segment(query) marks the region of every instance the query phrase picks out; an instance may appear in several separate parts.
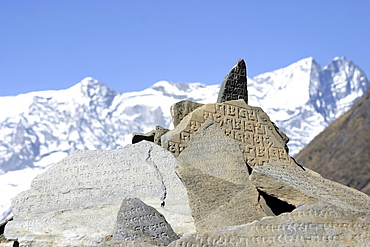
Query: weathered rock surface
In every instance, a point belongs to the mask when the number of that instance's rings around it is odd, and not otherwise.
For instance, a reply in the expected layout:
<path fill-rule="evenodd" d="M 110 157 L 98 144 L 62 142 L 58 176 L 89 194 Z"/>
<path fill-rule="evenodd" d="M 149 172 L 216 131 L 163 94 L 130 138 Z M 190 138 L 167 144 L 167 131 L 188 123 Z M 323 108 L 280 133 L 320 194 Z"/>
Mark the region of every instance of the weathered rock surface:
<path fill-rule="evenodd" d="M 211 120 L 208 119 L 191 137 L 187 148 L 179 155 L 178 159 L 183 162 L 177 165 L 175 169 L 181 180 L 187 188 L 189 199 L 190 208 L 195 221 L 196 228 L 198 232 L 210 231 L 222 227 L 242 224 L 258 220 L 267 215 L 260 204 L 263 200 L 248 179 L 248 169 L 244 161 L 243 155 L 240 149 L 237 141 L 227 137 L 220 127 Z"/>
<path fill-rule="evenodd" d="M 262 218 L 262 220 L 243 225 L 220 229 L 216 231 L 205 233 L 198 233 L 185 236 L 169 245 L 170 247 L 191 246 L 224 246 L 222 247 L 231 246 L 368 246 L 370 242 L 370 213 L 359 212 L 328 205 L 321 204 L 319 205 L 307 205 L 299 207 L 290 213 L 285 213 L 278 216 Z"/>
<path fill-rule="evenodd" d="M 270 195 L 272 195 L 295 206 L 306 204 L 312 204 L 322 202 L 327 203 L 350 210 L 365 212 L 370 212 L 370 197 L 363 193 L 354 189 L 348 187 L 313 174 L 293 166 L 289 166 L 276 163 L 274 164 L 266 164 L 263 166 L 259 166 L 254 168 L 250 177 L 251 182 L 257 189 L 261 190 Z"/>
<path fill-rule="evenodd" d="M 124 198 L 137 198 L 160 211 L 175 230 L 179 233 L 192 232 L 194 228 L 185 188 L 175 173 L 173 169 L 177 162 L 172 154 L 155 144 L 148 142 L 141 142 L 134 145 L 129 145 L 122 149 L 105 151 L 78 151 L 52 167 L 34 179 L 30 189 L 17 195 L 13 201 L 13 211 L 16 216 L 13 221 L 9 222 L 5 230 L 5 236 L 9 239 L 18 239 L 20 243 L 32 241 L 42 241 L 49 243 L 61 243 L 78 246 L 84 244 L 93 246 L 102 241 L 107 236 L 112 235 L 117 213 Z M 70 242 L 62 242 L 66 239 Z"/>
<path fill-rule="evenodd" d="M 261 108 L 249 106 L 242 100 L 235 100 L 222 103 L 212 104 L 207 104 L 196 109 L 185 117 L 181 123 L 174 129 L 162 136 L 162 146 L 177 156 L 187 147 L 191 135 L 196 132 L 207 119 L 211 119 L 222 128 L 226 135 L 238 141 L 246 162 L 251 168 L 265 163 L 277 161 L 289 164 L 295 164 L 287 152 L 286 143 L 287 138 L 281 131 L 277 131 L 276 126 L 272 123 L 267 115 Z"/>
<path fill-rule="evenodd" d="M 243 59 L 239 59 L 236 64 L 225 78 L 221 85 L 220 91 L 218 96 L 217 103 L 221 103 L 227 101 L 243 99 L 247 105 L 248 101 L 247 78 L 247 72 L 245 63 Z"/>
<path fill-rule="evenodd" d="M 123 199 L 122 204 L 117 216 L 117 221 L 114 234 L 112 238 L 113 241 L 138 241 L 151 243 L 157 245 L 165 244 L 166 245 L 179 238 L 165 219 L 157 210 L 145 204 L 140 200 L 136 198 Z"/>
<path fill-rule="evenodd" d="M 187 100 L 183 100 L 176 103 L 171 106 L 170 110 L 174 126 L 175 127 L 179 124 L 184 117 L 196 109 L 203 105 L 203 104 L 198 103 Z"/>

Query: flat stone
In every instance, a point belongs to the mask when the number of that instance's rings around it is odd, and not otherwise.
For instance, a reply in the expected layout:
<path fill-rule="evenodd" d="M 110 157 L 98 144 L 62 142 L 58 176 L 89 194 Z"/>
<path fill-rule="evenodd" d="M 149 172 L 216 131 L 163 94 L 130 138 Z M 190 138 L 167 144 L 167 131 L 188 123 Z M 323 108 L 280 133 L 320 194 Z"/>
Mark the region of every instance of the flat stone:
<path fill-rule="evenodd" d="M 224 79 L 221 85 L 220 91 L 218 96 L 217 103 L 220 103 L 233 100 L 243 99 L 247 105 L 248 101 L 247 78 L 247 72 L 245 63 L 243 59 L 239 59 L 237 63 L 234 66 L 229 73 Z"/>
<path fill-rule="evenodd" d="M 18 239 L 19 243 L 41 238 L 51 242 L 55 239 L 69 239 L 67 244 L 86 244 L 93 246 L 106 237 L 113 234 L 115 218 L 114 213 L 119 211 L 121 203 L 124 198 L 139 198 L 145 203 L 155 208 L 168 219 L 174 230 L 181 234 L 191 231 L 195 227 L 190 212 L 186 190 L 174 171 L 174 167 L 178 162 L 172 154 L 154 143 L 143 141 L 136 144 L 127 146 L 121 149 L 102 151 L 78 151 L 63 160 L 36 177 L 33 181 L 30 189 L 17 195 L 12 201 L 14 220 L 8 223 L 5 229 L 5 236 L 9 239 Z"/>
<path fill-rule="evenodd" d="M 278 161 L 287 164 L 297 165 L 292 158 L 289 156 L 286 145 L 287 138 L 270 120 L 266 113 L 260 108 L 247 105 L 244 100 L 238 100 L 221 103 L 203 105 L 187 115 L 176 128 L 168 132 L 162 136 L 162 146 L 177 156 L 186 149 L 191 137 L 207 119 L 213 120 L 224 132 L 227 136 L 237 141 L 244 155 L 245 162 L 253 169 L 255 166 Z"/>
<path fill-rule="evenodd" d="M 179 123 L 180 123 L 183 118 L 196 109 L 203 105 L 203 104 L 198 103 L 187 100 L 182 100 L 172 105 L 170 109 L 171 114 L 173 123 L 175 128 Z"/>
<path fill-rule="evenodd" d="M 204 233 L 197 233 L 185 236 L 169 245 L 169 247 L 194 246 L 212 246 L 216 247 L 227 246 L 308 246 L 367 246 L 370 242 L 370 213 L 352 211 L 331 205 L 321 204 L 317 205 L 307 205 L 299 207 L 290 213 L 285 213 L 275 217 L 266 217 L 261 220 L 250 223 L 244 225 L 221 228 L 216 231 Z"/>
<path fill-rule="evenodd" d="M 251 182 L 258 189 L 268 194 L 278 198 L 291 204 L 297 206 L 304 204 L 312 204 L 320 202 L 327 203 L 350 210 L 365 212 L 370 212 L 370 197 L 363 193 L 354 189 L 324 178 L 314 173 L 305 171 L 297 167 L 284 165 L 284 164 L 275 163 L 273 164 L 266 164 L 254 168 L 250 177 Z"/>
<path fill-rule="evenodd" d="M 115 241 L 137 241 L 146 242 L 157 245 L 163 244 L 166 245 L 179 238 L 165 219 L 163 215 L 153 208 L 145 204 L 139 198 L 129 198 L 123 200 L 117 216 L 117 222 L 112 240 Z"/>
<path fill-rule="evenodd" d="M 200 170 L 193 167 L 185 163 L 179 163 L 175 168 L 177 173 L 187 189 L 192 216 L 194 217 L 197 232 L 211 231 L 220 227 L 242 224 L 250 222 L 260 219 L 266 215 L 258 201 L 260 197 L 256 189 L 250 184 L 237 184 L 205 174 Z"/>
<path fill-rule="evenodd" d="M 187 148 L 178 156 L 178 160 L 194 167 L 200 170 L 204 173 L 236 184 L 244 184 L 249 183 L 249 173 L 248 168 L 244 160 L 244 156 L 240 149 L 238 142 L 235 140 L 227 137 L 224 132 L 213 120 L 207 119 L 198 130 L 190 137 L 190 141 Z"/>

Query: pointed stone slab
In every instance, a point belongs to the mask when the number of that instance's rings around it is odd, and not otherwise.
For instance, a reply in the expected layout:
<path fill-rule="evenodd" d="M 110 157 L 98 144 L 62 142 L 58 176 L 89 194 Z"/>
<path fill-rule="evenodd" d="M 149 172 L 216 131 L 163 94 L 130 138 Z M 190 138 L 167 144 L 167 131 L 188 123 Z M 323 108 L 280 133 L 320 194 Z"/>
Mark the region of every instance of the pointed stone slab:
<path fill-rule="evenodd" d="M 237 184 L 218 178 L 208 175 L 188 164 L 184 163 L 180 163 L 174 168 L 187 189 L 189 199 L 189 203 L 193 217 L 195 221 L 197 232 L 211 231 L 220 227 L 242 224 L 250 222 L 260 219 L 266 215 L 262 208 L 258 203 L 259 195 L 256 189 L 250 184 Z"/>
<path fill-rule="evenodd" d="M 243 99 L 247 105 L 248 103 L 247 78 L 246 66 L 243 59 L 239 59 L 237 63 L 234 66 L 229 73 L 224 79 L 221 85 L 220 91 L 218 96 L 217 103 L 220 103 L 232 100 L 236 100 Z"/>
<path fill-rule="evenodd" d="M 286 142 L 287 138 L 281 131 L 277 131 L 277 127 L 272 123 L 266 113 L 260 108 L 247 105 L 244 100 L 238 100 L 221 103 L 203 105 L 187 115 L 175 129 L 168 132 L 162 136 L 162 146 L 177 156 L 186 149 L 191 137 L 207 119 L 213 120 L 224 132 L 227 136 L 237 141 L 244 155 L 244 159 L 251 168 L 265 163 L 278 161 L 283 163 L 296 165 L 287 152 Z"/>
<path fill-rule="evenodd" d="M 250 177 L 251 182 L 258 189 L 263 191 L 268 194 L 278 198 L 291 204 L 297 206 L 304 204 L 311 204 L 321 202 L 328 203 L 336 206 L 355 211 L 370 212 L 370 197 L 367 195 L 359 191 L 321 177 L 311 172 L 307 172 L 295 167 L 277 163 L 273 164 L 266 164 L 262 166 L 255 167 Z"/>
<path fill-rule="evenodd" d="M 235 140 L 227 137 L 224 132 L 213 120 L 207 119 L 202 125 L 197 132 L 190 137 L 190 141 L 188 147 L 179 155 L 178 160 L 192 166 L 206 174 L 237 184 L 245 184 L 249 183 L 249 175 L 248 168 L 244 160 L 244 156 L 240 149 L 238 142 Z"/>
<path fill-rule="evenodd" d="M 157 245 L 163 244 L 166 245 L 179 238 L 167 222 L 163 215 L 153 208 L 147 205 L 137 198 L 128 198 L 123 200 L 117 216 L 117 222 L 112 240 L 115 241 L 137 241 L 146 242 Z"/>
<path fill-rule="evenodd" d="M 30 189 L 17 195 L 12 201 L 14 220 L 7 225 L 5 232 L 6 238 L 23 240 L 44 238 L 51 241 L 55 238 L 70 239 L 78 245 L 83 241 L 91 246 L 112 233 L 114 220 L 112 212 L 117 212 L 123 198 L 135 197 L 139 198 L 147 204 L 154 207 L 165 216 L 175 230 L 182 234 L 194 228 L 193 220 L 190 214 L 186 190 L 173 169 L 178 162 L 174 156 L 166 150 L 151 142 L 142 141 L 136 144 L 127 146 L 121 149 L 101 151 L 78 151 L 56 164 L 34 179 Z M 79 236 L 74 239 L 74 235 Z"/>
<path fill-rule="evenodd" d="M 247 247 L 252 246 L 274 246 L 278 247 L 287 246 L 367 246 L 370 242 L 370 214 L 348 210 L 338 207 L 326 205 L 305 205 L 296 209 L 290 213 L 285 213 L 275 217 L 267 217 L 262 220 L 243 225 L 224 228 L 217 231 L 205 233 L 198 233 L 185 236 L 169 245 L 169 247 L 194 246 L 212 246 L 216 247 L 231 246 L 243 246 Z"/>

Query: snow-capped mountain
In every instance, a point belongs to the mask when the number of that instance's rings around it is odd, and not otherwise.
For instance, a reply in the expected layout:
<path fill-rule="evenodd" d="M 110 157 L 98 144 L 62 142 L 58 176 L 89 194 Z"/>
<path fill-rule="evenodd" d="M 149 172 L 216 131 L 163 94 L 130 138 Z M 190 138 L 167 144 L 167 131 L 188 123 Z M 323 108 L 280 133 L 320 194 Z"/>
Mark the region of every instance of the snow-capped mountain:
<path fill-rule="evenodd" d="M 185 99 L 202 103 L 212 103 L 216 102 L 220 85 L 207 86 L 199 83 L 174 83 L 163 81 L 155 83 L 152 87 L 140 92 L 122 93 L 111 90 L 105 85 L 91 78 L 86 78 L 71 88 L 65 90 L 36 92 L 10 97 L 0 97 L 0 222 L 10 211 L 10 198 L 28 187 L 33 177 L 52 164 L 57 162 L 78 149 L 115 149 L 130 143 L 133 132 L 148 132 L 158 125 L 171 129 L 170 106 L 176 102 Z M 299 61 L 285 68 L 260 75 L 248 80 L 249 104 L 262 107 L 291 140 L 289 146 L 293 156 L 331 122 L 349 109 L 356 99 L 362 96 L 370 84 L 365 75 L 357 66 L 345 58 L 336 58 L 323 68 L 310 57 Z"/>

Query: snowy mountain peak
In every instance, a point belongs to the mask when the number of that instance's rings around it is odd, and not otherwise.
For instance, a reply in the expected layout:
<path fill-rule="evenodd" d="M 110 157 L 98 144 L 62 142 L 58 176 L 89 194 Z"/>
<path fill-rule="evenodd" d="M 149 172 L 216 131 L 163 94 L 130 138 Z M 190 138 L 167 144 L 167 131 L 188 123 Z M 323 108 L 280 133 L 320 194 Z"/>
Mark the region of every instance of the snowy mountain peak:
<path fill-rule="evenodd" d="M 64 90 L 36 92 L 10 97 L 0 97 L 0 198 L 8 198 L 13 196 L 25 187 L 23 179 L 16 181 L 16 177 L 23 177 L 25 173 L 34 175 L 78 149 L 115 149 L 130 143 L 133 132 L 147 132 L 153 130 L 156 125 L 172 129 L 170 106 L 178 101 L 186 99 L 200 103 L 216 103 L 220 85 L 207 86 L 200 83 L 175 83 L 161 80 L 151 87 L 140 92 L 120 93 L 110 89 L 104 84 L 88 76 L 76 85 Z M 349 60 L 343 57 L 336 58 L 323 68 L 313 58 L 308 57 L 281 69 L 259 75 L 252 79 L 248 78 L 249 104 L 262 108 L 276 124 L 290 138 L 289 147 L 293 156 L 301 149 L 331 122 L 350 108 L 354 101 L 363 95 L 370 84 L 363 72 Z M 6 199 L 6 203 L 0 201 L 0 222 L 1 220 L 1 209 L 8 210 L 11 202 Z M 31 178 L 25 180 L 30 182 Z"/>

